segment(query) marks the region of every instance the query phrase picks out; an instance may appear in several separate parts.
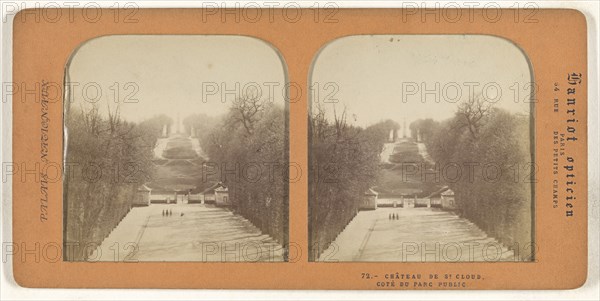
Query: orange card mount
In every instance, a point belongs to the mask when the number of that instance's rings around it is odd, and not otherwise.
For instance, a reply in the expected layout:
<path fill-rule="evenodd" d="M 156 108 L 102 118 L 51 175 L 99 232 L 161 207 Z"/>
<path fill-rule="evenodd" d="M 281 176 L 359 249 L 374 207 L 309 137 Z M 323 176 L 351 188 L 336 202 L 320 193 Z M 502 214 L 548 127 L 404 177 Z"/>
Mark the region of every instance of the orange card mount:
<path fill-rule="evenodd" d="M 13 97 L 13 230 L 12 257 L 16 282 L 27 287 L 104 288 L 360 289 L 567 289 L 582 286 L 587 276 L 587 86 L 586 19 L 579 11 L 558 9 L 529 11 L 499 10 L 492 21 L 487 10 L 449 10 L 456 18 L 427 19 L 422 10 L 384 9 L 264 9 L 236 10 L 202 9 L 78 10 L 23 10 L 14 18 Z M 55 19 L 35 18 L 41 13 L 63 16 Z"/>

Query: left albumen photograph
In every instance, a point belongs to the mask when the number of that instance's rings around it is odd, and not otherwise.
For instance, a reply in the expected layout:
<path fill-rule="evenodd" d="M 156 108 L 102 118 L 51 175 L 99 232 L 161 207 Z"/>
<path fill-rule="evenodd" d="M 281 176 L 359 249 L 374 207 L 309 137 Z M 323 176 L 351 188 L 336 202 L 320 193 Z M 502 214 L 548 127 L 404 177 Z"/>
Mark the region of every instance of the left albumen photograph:
<path fill-rule="evenodd" d="M 288 238 L 288 117 L 285 63 L 276 49 L 265 41 L 243 36 L 196 36 L 120 35 L 99 37 L 85 42 L 74 51 L 65 68 L 64 130 L 64 163 L 66 168 L 63 183 L 64 213 L 63 231 L 65 260 L 89 262 L 165 261 L 178 262 L 287 262 Z"/>

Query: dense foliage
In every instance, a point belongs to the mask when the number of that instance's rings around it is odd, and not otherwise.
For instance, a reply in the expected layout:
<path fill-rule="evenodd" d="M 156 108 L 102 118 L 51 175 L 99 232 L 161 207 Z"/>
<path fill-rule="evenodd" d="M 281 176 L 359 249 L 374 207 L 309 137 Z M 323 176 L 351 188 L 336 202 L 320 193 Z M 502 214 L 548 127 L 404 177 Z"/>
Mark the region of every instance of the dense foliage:
<path fill-rule="evenodd" d="M 202 148 L 209 158 L 205 173 L 218 172 L 220 180 L 227 186 L 233 204 L 232 209 L 249 220 L 262 231 L 275 239 L 287 249 L 288 242 L 288 147 L 285 109 L 269 101 L 243 97 L 234 102 L 227 113 L 219 119 L 213 118 L 208 122 L 205 116 L 192 117 L 184 122 L 195 127 Z"/>
<path fill-rule="evenodd" d="M 463 215 L 476 224 L 487 233 L 516 251 L 517 255 L 524 260 L 532 259 L 532 227 L 533 171 L 529 116 L 513 114 L 501 109 L 492 107 L 475 98 L 461 105 L 453 118 L 435 126 L 431 138 L 425 141 L 430 153 L 437 163 L 437 168 L 442 171 L 442 178 L 455 192 L 455 197 Z"/>
<path fill-rule="evenodd" d="M 151 179 L 153 172 L 152 149 L 162 127 L 160 118 L 139 125 L 121 120 L 118 107 L 113 111 L 109 110 L 108 116 L 102 116 L 96 106 L 86 109 L 74 108 L 66 115 L 67 143 L 66 179 L 64 192 L 66 220 L 65 231 L 65 241 L 68 245 L 65 255 L 66 260 L 86 260 L 91 253 L 129 211 L 138 187 Z"/>
<path fill-rule="evenodd" d="M 364 197 L 364 193 L 377 182 L 378 165 L 380 160 L 379 156 L 384 144 L 389 138 L 390 130 L 399 128 L 397 124 L 391 121 L 384 121 L 364 129 L 351 125 L 347 123 L 345 110 L 339 115 L 334 111 L 334 120 L 330 121 L 325 118 L 325 111 L 319 107 L 309 118 L 309 141 L 310 145 L 309 162 L 309 259 L 314 260 L 323 252 L 358 212 L 359 204 Z"/>

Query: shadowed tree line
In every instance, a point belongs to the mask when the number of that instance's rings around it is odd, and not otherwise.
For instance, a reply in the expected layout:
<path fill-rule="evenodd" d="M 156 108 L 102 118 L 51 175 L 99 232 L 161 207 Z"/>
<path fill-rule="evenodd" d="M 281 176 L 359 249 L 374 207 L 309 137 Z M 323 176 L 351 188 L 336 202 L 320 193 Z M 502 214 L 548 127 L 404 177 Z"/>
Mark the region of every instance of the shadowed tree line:
<path fill-rule="evenodd" d="M 309 259 L 314 260 L 323 252 L 352 219 L 358 213 L 359 205 L 364 196 L 365 191 L 377 183 L 378 165 L 380 161 L 379 155 L 384 144 L 389 138 L 390 130 L 399 128 L 398 124 L 389 120 L 380 122 L 364 129 L 350 124 L 347 120 L 348 116 L 345 109 L 340 113 L 333 109 L 333 120 L 328 120 L 324 109 L 319 106 L 314 109 L 309 118 L 309 217 Z"/>
<path fill-rule="evenodd" d="M 152 151 L 164 125 L 170 123 L 167 116 L 159 116 L 137 124 L 125 121 L 121 118 L 118 106 L 112 109 L 109 106 L 107 116 L 100 115 L 98 105 L 93 105 L 87 108 L 71 108 L 65 118 L 67 133 L 67 155 L 65 171 L 66 178 L 64 191 L 66 223 L 65 228 L 65 242 L 74 246 L 65 248 L 65 260 L 84 261 L 129 211 L 139 186 L 150 180 L 153 174 Z"/>
<path fill-rule="evenodd" d="M 286 122 L 286 114 L 283 108 L 268 100 L 262 100 L 255 97 L 243 96 L 233 102 L 227 113 L 219 117 L 208 117 L 204 115 L 194 115 L 183 122 L 194 127 L 202 148 L 209 158 L 204 173 L 209 174 L 217 173 L 221 181 L 228 187 L 233 211 L 242 215 L 263 232 L 270 235 L 287 249 L 288 241 L 288 145 Z M 206 182 L 198 184 L 206 187 Z"/>
<path fill-rule="evenodd" d="M 439 123 L 418 121 L 415 126 L 427 126 L 421 133 L 429 133 L 422 138 L 439 169 L 446 167 L 447 174 L 442 178 L 455 193 L 455 197 L 462 215 L 476 224 L 489 235 L 493 236 L 510 248 L 514 248 L 518 257 L 523 260 L 532 260 L 532 211 L 534 162 L 533 157 L 530 119 L 528 115 L 514 114 L 493 106 L 479 98 L 474 98 L 460 104 L 454 117 Z M 461 168 L 448 168 L 452 165 Z"/>

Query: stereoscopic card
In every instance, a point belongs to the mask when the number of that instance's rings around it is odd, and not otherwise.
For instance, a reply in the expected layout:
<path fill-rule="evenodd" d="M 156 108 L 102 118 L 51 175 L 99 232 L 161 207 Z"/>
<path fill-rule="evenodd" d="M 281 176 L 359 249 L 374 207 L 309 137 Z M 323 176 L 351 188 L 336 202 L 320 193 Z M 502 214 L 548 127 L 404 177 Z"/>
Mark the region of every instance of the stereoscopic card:
<path fill-rule="evenodd" d="M 247 8 L 241 9 L 24 9 L 14 17 L 12 108 L 12 150 L 13 242 L 4 250 L 12 257 L 15 281 L 24 287 L 107 288 L 356 289 L 567 289 L 582 286 L 587 276 L 587 36 L 585 15 L 571 9 L 462 9 L 440 10 L 400 9 L 323 9 Z"/>

